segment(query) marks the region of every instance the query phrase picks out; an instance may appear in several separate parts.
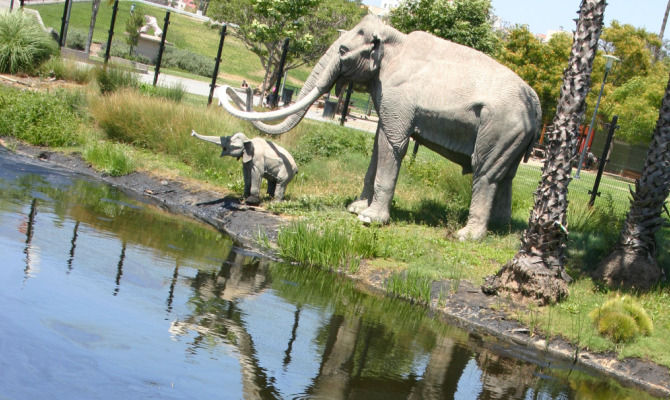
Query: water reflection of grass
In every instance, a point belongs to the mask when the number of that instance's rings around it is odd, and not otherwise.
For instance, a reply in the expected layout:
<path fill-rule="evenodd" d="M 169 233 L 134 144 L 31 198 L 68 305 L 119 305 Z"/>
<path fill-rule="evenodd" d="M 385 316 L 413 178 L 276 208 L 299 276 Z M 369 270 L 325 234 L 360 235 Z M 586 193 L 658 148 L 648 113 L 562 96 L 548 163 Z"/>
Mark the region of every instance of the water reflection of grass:
<path fill-rule="evenodd" d="M 60 224 L 67 219 L 78 221 L 103 231 L 112 231 L 123 242 L 157 250 L 160 254 L 179 259 L 188 253 L 190 258 L 205 260 L 205 256 L 223 258 L 232 246 L 232 242 L 214 229 L 184 217 L 174 216 L 129 198 L 116 188 L 82 179 L 73 180 L 70 184 L 56 187 L 39 175 L 30 174 L 21 176 L 14 182 L 5 181 L 0 183 L 4 193 L 0 201 L 0 209 L 13 210 L 16 206 L 16 201 L 6 201 L 7 198 L 28 202 L 39 192 L 44 199 L 39 202 L 39 206 L 51 209 L 55 216 L 55 223 Z"/>

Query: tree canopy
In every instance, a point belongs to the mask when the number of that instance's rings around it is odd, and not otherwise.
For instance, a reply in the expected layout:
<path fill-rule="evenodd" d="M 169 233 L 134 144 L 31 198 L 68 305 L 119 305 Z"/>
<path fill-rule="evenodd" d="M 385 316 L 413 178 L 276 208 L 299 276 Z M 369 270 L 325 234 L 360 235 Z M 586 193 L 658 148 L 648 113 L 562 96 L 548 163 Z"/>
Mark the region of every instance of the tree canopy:
<path fill-rule="evenodd" d="M 491 0 L 405 0 L 390 13 L 390 23 L 397 29 L 406 33 L 419 30 L 428 32 L 445 39 L 474 48 L 483 52 L 491 54 L 496 48 L 498 40 L 492 29 Z"/>
<path fill-rule="evenodd" d="M 572 38 L 568 33 L 561 33 L 553 35 L 547 43 L 542 42 L 528 30 L 527 26 L 516 26 L 505 33 L 504 39 L 501 46 L 495 55 L 498 60 L 514 71 L 523 79 L 532 86 L 540 98 L 543 114 L 543 122 L 550 122 L 554 115 L 562 81 L 562 75 L 570 54 Z"/>
<path fill-rule="evenodd" d="M 230 30 L 231 34 L 243 41 L 248 48 L 257 55 L 266 71 L 266 78 L 263 87 L 265 89 L 272 86 L 276 80 L 275 72 L 279 63 L 283 42 L 287 38 L 291 41 L 284 69 L 289 70 L 318 59 L 338 35 L 337 29 L 349 29 L 358 22 L 367 11 L 358 1 L 338 0 L 212 0 L 208 8 L 208 14 L 211 18 L 229 23 L 236 24 L 237 28 Z"/>

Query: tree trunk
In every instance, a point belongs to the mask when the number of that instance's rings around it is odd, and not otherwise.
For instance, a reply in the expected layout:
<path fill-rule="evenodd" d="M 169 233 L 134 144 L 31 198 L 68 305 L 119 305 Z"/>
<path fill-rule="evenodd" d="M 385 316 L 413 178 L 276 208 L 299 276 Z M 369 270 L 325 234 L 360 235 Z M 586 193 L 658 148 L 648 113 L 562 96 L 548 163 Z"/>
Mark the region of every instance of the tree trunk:
<path fill-rule="evenodd" d="M 615 249 L 599 266 L 593 275 L 595 279 L 602 280 L 610 286 L 647 290 L 658 283 L 663 273 L 656 261 L 656 249 L 655 234 L 665 221 L 661 216 L 666 199 L 670 191 L 670 78 L 661 106 L 655 132 L 649 147 L 642 175 L 635 183 L 635 192 L 631 192 L 631 206 Z"/>
<path fill-rule="evenodd" d="M 656 49 L 655 52 L 655 60 L 659 60 L 660 56 L 661 49 L 663 45 L 663 41 L 664 33 L 669 13 L 670 13 L 670 0 L 669 0 L 665 10 L 664 17 L 662 23 L 661 29 L 659 34 L 659 38 L 661 42 L 661 46 Z"/>
<path fill-rule="evenodd" d="M 98 12 L 101 0 L 93 0 L 92 5 L 92 9 L 91 18 L 88 35 L 85 47 L 86 54 L 90 54 L 90 49 L 92 41 L 95 26 Z"/>
<path fill-rule="evenodd" d="M 568 67 L 565 71 L 556 113 L 551 126 L 546 129 L 545 140 L 547 151 L 547 158 L 543 167 L 541 182 L 535 194 L 535 203 L 529 219 L 529 225 L 521 237 L 521 250 L 495 275 L 487 278 L 482 288 L 487 293 L 505 292 L 515 297 L 531 298 L 542 304 L 555 302 L 567 296 L 569 277 L 564 270 L 565 252 L 567 240 L 567 196 L 573 159 L 576 155 L 577 132 L 585 111 L 585 100 L 590 88 L 590 77 L 600 35 L 602 30 L 604 12 L 606 0 L 582 0 Z"/>

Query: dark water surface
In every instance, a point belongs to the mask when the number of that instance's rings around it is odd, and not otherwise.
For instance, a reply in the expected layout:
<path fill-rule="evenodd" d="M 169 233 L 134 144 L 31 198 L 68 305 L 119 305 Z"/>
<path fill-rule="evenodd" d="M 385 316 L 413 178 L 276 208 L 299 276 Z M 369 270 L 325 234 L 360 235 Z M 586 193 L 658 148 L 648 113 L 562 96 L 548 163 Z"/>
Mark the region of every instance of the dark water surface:
<path fill-rule="evenodd" d="M 352 283 L 329 273 L 274 263 L 245 254 L 218 232 L 183 218 L 171 216 L 123 195 L 115 188 L 63 172 L 45 170 L 38 165 L 23 163 L 0 149 L 0 389 L 0 399 L 226 399 L 287 398 L 360 399 L 633 399 L 648 397 L 642 393 L 621 388 L 612 381 L 569 369 L 569 365 L 543 359 L 444 325 L 427 316 L 422 308 L 356 291 Z"/>

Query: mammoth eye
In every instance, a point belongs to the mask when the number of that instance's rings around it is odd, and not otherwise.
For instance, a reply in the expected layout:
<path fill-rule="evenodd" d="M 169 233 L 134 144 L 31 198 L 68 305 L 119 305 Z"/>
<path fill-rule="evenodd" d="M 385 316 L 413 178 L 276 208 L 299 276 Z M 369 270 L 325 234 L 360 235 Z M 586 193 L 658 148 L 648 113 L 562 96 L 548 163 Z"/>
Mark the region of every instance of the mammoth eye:
<path fill-rule="evenodd" d="M 341 44 L 339 51 L 340 55 L 345 55 L 348 51 L 349 53 L 349 49 L 346 46 L 342 45 Z"/>

